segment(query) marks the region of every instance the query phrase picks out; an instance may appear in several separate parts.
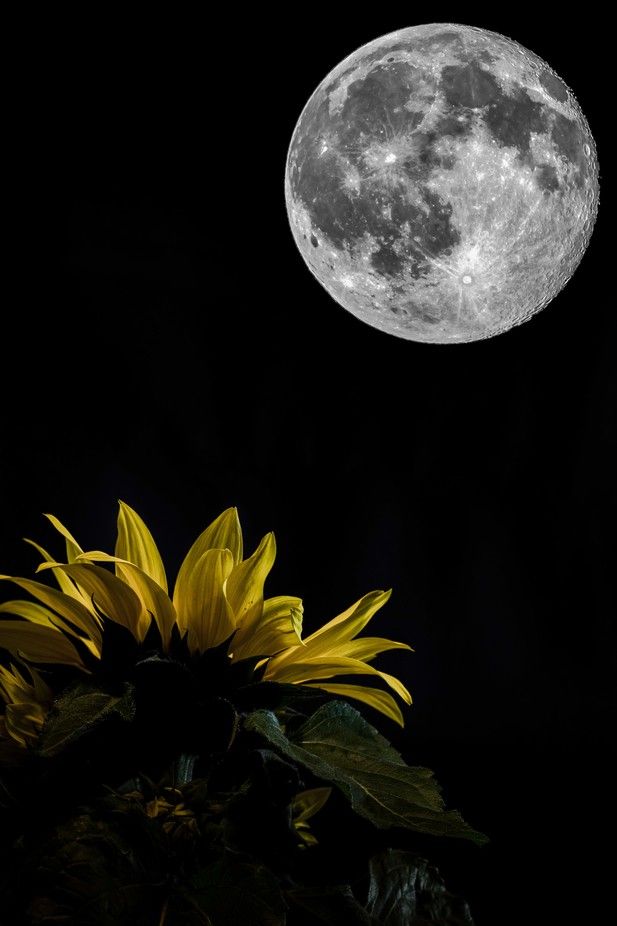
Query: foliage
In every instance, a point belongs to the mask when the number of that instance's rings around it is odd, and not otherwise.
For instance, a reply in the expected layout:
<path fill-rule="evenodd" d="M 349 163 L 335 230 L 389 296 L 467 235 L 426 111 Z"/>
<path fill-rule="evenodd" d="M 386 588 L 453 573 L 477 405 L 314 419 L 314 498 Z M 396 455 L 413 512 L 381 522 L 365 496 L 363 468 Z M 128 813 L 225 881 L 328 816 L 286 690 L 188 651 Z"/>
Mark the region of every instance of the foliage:
<path fill-rule="evenodd" d="M 115 553 L 85 552 L 57 519 L 50 519 L 65 539 L 67 564 L 58 563 L 35 544 L 61 590 L 25 579 L 13 580 L 37 600 L 0 604 L 0 646 L 10 653 L 10 666 L 0 666 L 0 693 L 6 705 L 0 720 L 0 885 L 2 926 L 69 924 L 77 926 L 328 926 L 470 926 L 467 905 L 448 894 L 436 870 L 422 857 L 438 837 L 455 837 L 481 843 L 485 840 L 454 811 L 447 810 L 431 771 L 408 766 L 401 755 L 344 697 L 402 724 L 402 710 L 391 694 L 374 686 L 330 679 L 371 675 L 409 704 L 410 695 L 400 681 L 368 663 L 386 649 L 410 649 L 406 644 L 359 635 L 389 594 L 372 592 L 307 637 L 302 639 L 301 601 L 290 597 L 264 598 L 263 585 L 275 555 L 274 538 L 268 534 L 253 555 L 243 560 L 242 536 L 235 509 L 224 513 L 197 539 L 181 566 L 171 598 L 162 561 L 148 529 L 133 510 L 121 504 Z"/>
<path fill-rule="evenodd" d="M 456 812 L 446 812 L 432 773 L 429 769 L 409 767 L 393 747 L 350 706 L 343 701 L 324 705 L 288 739 L 274 713 L 263 711 L 256 712 L 247 718 L 246 727 L 262 735 L 280 750 L 321 779 L 337 785 L 356 811 L 379 827 L 401 826 L 429 834 L 465 837 L 481 842 L 485 838 L 471 829 Z"/>
<path fill-rule="evenodd" d="M 215 926 L 301 926 L 346 923 L 362 926 L 468 926 L 472 922 L 465 904 L 448 894 L 436 871 L 418 855 L 425 833 L 482 840 L 458 815 L 446 810 L 429 771 L 408 767 L 395 749 L 348 704 L 339 702 L 287 706 L 278 703 L 277 712 L 259 705 L 278 702 L 271 686 L 253 686 L 243 692 L 243 708 L 221 698 L 211 704 L 210 728 L 235 730 L 199 755 L 180 754 L 156 782 L 134 767 L 132 752 L 121 745 L 139 736 L 140 715 L 131 688 L 111 694 L 79 683 L 57 700 L 46 721 L 37 750 L 12 777 L 7 769 L 0 884 L 5 926 L 62 923 L 96 926 L 203 924 Z M 345 858 L 335 861 L 328 847 L 333 832 L 349 833 Z M 409 848 L 393 850 L 384 845 L 384 830 L 407 831 Z M 364 828 L 362 839 L 353 839 L 354 824 Z M 117 755 L 104 761 L 105 750 Z"/>

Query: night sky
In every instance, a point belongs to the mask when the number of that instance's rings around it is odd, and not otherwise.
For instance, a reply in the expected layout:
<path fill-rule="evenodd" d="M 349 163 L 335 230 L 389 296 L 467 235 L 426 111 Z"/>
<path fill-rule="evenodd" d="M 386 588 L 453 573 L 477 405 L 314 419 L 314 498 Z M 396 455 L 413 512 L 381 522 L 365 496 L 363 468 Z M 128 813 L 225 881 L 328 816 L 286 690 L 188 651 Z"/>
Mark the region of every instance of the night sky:
<path fill-rule="evenodd" d="M 371 625 L 371 633 L 409 642 L 416 650 L 382 659 L 382 666 L 400 675 L 415 696 L 404 733 L 380 724 L 411 763 L 434 767 L 450 805 L 492 838 L 486 849 L 456 843 L 434 851 L 449 886 L 466 897 L 479 926 L 601 922 L 612 904 L 613 862 L 600 840 L 614 831 L 615 611 L 614 551 L 616 378 L 614 309 L 605 295 L 611 192 L 597 29 L 577 22 L 543 23 L 524 16 L 466 15 L 463 21 L 509 35 L 548 61 L 576 93 L 599 147 L 603 203 L 589 250 L 566 289 L 534 320 L 496 339 L 459 346 L 432 346 L 403 341 L 366 326 L 336 305 L 307 271 L 288 228 L 282 187 L 287 146 L 300 110 L 317 84 L 342 57 L 380 34 L 422 21 L 461 21 L 461 12 L 440 3 L 422 15 L 401 7 L 370 19 L 342 12 L 336 22 L 304 13 L 232 15 L 215 29 L 175 15 L 172 21 L 127 23 L 120 19 L 45 23 L 19 37 L 21 56 L 9 89 L 5 143 L 13 165 L 4 177 L 11 198 L 0 372 L 0 572 L 31 575 L 36 561 L 21 536 L 53 542 L 40 512 L 57 513 L 87 549 L 112 547 L 118 497 L 143 514 L 173 572 L 194 537 L 226 506 L 238 505 L 249 546 L 274 529 L 280 551 L 267 591 L 304 596 L 306 629 L 312 630 L 372 588 L 394 588 L 392 599 Z"/>

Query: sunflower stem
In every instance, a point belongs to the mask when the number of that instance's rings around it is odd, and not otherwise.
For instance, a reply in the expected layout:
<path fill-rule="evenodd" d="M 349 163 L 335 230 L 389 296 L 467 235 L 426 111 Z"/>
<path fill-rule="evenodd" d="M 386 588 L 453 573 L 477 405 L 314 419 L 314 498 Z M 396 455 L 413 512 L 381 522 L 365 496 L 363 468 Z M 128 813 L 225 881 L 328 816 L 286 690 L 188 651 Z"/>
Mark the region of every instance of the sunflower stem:
<path fill-rule="evenodd" d="M 192 781 L 194 766 L 198 756 L 184 753 L 174 762 L 173 773 L 174 787 L 180 787 Z"/>

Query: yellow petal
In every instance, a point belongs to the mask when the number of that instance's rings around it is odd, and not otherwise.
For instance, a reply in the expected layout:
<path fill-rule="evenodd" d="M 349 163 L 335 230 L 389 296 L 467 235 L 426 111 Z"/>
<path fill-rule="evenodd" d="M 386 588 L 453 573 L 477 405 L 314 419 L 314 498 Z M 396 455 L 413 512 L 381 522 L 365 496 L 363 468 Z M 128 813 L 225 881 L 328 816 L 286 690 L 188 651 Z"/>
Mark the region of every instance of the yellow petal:
<path fill-rule="evenodd" d="M 174 603 L 181 631 L 188 628 L 188 644 L 190 649 L 202 652 L 220 644 L 232 634 L 235 628 L 233 613 L 226 596 L 226 582 L 233 567 L 233 556 L 229 550 L 208 549 L 200 558 L 181 586 L 177 599 L 174 594 Z"/>
<path fill-rule="evenodd" d="M 106 562 L 115 564 L 117 577 L 131 587 L 138 597 L 142 605 L 142 614 L 140 619 L 138 639 L 143 639 L 150 624 L 150 615 L 153 616 L 160 632 L 164 648 L 167 651 L 171 637 L 172 628 L 176 620 L 175 609 L 169 597 L 159 584 L 137 566 L 116 556 L 112 556 L 101 551 L 83 552 L 79 558 L 79 562 Z"/>
<path fill-rule="evenodd" d="M 118 530 L 115 554 L 119 558 L 134 564 L 167 593 L 167 581 L 164 566 L 159 551 L 149 530 L 139 515 L 121 500 L 118 518 Z"/>
<path fill-rule="evenodd" d="M 101 647 L 101 626 L 98 617 L 85 607 L 83 603 L 52 588 L 36 581 L 8 576 L 0 576 L 0 580 L 6 580 L 11 581 L 28 592 L 39 601 L 46 605 L 84 632 L 85 635 L 95 643 L 99 651 Z"/>
<path fill-rule="evenodd" d="M 392 675 L 383 671 L 379 671 L 380 677 L 410 706 L 412 702 L 412 696 L 408 690 L 399 679 Z"/>
<path fill-rule="evenodd" d="M 129 563 L 125 564 L 117 563 L 116 568 L 118 578 L 125 582 L 138 596 L 142 604 L 146 617 L 142 614 L 140 621 L 138 638 L 143 640 L 150 625 L 150 614 L 154 619 L 159 629 L 164 651 L 168 650 L 172 631 L 176 617 L 173 605 L 169 597 L 159 584 L 153 580 L 136 566 Z"/>
<path fill-rule="evenodd" d="M 28 693 L 33 691 L 32 687 L 27 685 L 25 680 L 15 666 L 11 662 L 10 667 L 0 666 L 0 692 L 7 703 L 28 699 Z"/>
<path fill-rule="evenodd" d="M 262 605 L 264 583 L 273 565 L 276 555 L 276 546 L 273 532 L 263 538 L 255 552 L 251 556 L 234 567 L 227 582 L 227 596 L 234 613 L 236 621 L 239 625 L 244 616 L 256 604 Z"/>
<path fill-rule="evenodd" d="M 142 611 L 140 600 L 131 588 L 110 572 L 93 564 L 72 563 L 68 565 L 54 564 L 77 582 L 84 591 L 91 596 L 94 604 L 102 613 L 115 622 L 124 626 L 139 640 L 140 618 Z M 43 568 L 48 564 L 44 564 L 39 569 Z"/>
<path fill-rule="evenodd" d="M 16 741 L 25 746 L 35 742 L 45 719 L 47 711 L 39 704 L 31 702 L 27 703 L 9 704 L 6 709 L 6 730 Z"/>
<path fill-rule="evenodd" d="M 0 623 L 0 646 L 15 654 L 21 655 L 28 660 L 37 663 L 58 663 L 75 666 L 86 671 L 78 654 L 68 637 L 58 630 L 24 621 L 2 621 Z"/>
<path fill-rule="evenodd" d="M 100 654 L 100 638 L 99 646 L 92 640 L 79 634 L 76 629 L 48 608 L 37 603 L 24 600 L 16 600 L 3 603 L 0 607 L 0 613 L 6 613 L 23 618 L 32 623 L 50 627 L 61 630 L 78 639 L 98 658 Z"/>
<path fill-rule="evenodd" d="M 32 623 L 50 627 L 62 630 L 67 633 L 77 634 L 78 633 L 56 614 L 48 608 L 43 605 L 26 600 L 13 600 L 4 602 L 0 606 L 0 613 L 7 613 L 17 617 L 21 617 Z"/>
<path fill-rule="evenodd" d="M 291 646 L 301 644 L 302 616 L 302 599 L 290 596 L 279 596 L 265 600 L 263 609 L 255 609 L 253 613 L 247 615 L 238 628 L 231 642 L 230 647 L 234 661 L 257 655 L 272 655 Z"/>
<path fill-rule="evenodd" d="M 62 592 L 81 601 L 83 598 L 79 590 L 71 580 L 58 569 L 52 569 L 55 578 Z M 53 558 L 44 548 L 34 541 L 24 537 L 26 542 L 37 550 L 42 557 L 44 562 L 52 562 Z"/>
<path fill-rule="evenodd" d="M 177 612 L 182 611 L 178 606 L 178 599 L 186 600 L 186 585 L 190 580 L 191 575 L 204 553 L 211 549 L 226 549 L 232 552 L 232 565 L 238 562 L 242 559 L 243 546 L 241 529 L 236 508 L 229 508 L 220 515 L 198 538 L 188 552 L 179 570 L 174 589 L 173 600 Z"/>
<path fill-rule="evenodd" d="M 309 683 L 306 687 L 318 688 L 344 698 L 352 698 L 362 701 L 391 719 L 401 726 L 405 726 L 402 713 L 394 698 L 388 693 L 381 690 L 364 686 L 339 683 L 325 683 L 317 684 Z"/>
<path fill-rule="evenodd" d="M 53 515 L 49 514 L 45 514 L 45 516 L 65 539 L 66 543 L 67 560 L 69 563 L 74 561 L 78 555 L 82 552 L 82 549 L 73 536 L 63 524 Z"/>
<path fill-rule="evenodd" d="M 381 638 L 367 637 L 361 637 L 356 639 L 345 642 L 339 646 L 335 646 L 329 651 L 331 655 L 342 655 L 364 661 L 368 661 L 383 652 L 395 649 L 402 649 L 413 651 L 409 645 L 404 643 Z"/>
<path fill-rule="evenodd" d="M 264 674 L 264 680 L 270 680 L 282 683 L 302 683 L 306 681 L 333 677 L 339 675 L 348 675 L 365 674 L 379 676 L 409 704 L 411 703 L 411 696 L 405 686 L 393 676 L 383 672 L 362 661 L 341 656 L 334 657 L 321 657 L 294 662 L 287 662 L 277 668 L 275 659 L 270 661 Z"/>
<path fill-rule="evenodd" d="M 37 670 L 33 667 L 29 665 L 28 669 L 33 681 L 34 694 L 37 701 L 41 703 L 51 702 L 52 698 L 52 693 L 51 689 L 42 678 Z"/>
<path fill-rule="evenodd" d="M 353 638 L 363 629 L 373 616 L 387 601 L 391 594 L 391 590 L 387 591 L 375 591 L 367 594 L 344 612 L 333 619 L 305 639 L 305 644 L 312 657 L 329 652 L 332 648 Z"/>

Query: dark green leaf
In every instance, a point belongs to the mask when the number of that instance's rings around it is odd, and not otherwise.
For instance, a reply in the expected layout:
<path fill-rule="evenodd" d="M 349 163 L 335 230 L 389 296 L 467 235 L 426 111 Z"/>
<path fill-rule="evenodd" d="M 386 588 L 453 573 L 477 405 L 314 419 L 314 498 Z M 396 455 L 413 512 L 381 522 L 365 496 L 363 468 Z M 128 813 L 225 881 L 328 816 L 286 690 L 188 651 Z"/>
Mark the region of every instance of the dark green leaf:
<path fill-rule="evenodd" d="M 124 691 L 119 694 L 111 694 L 93 689 L 85 685 L 80 684 L 60 698 L 48 718 L 42 730 L 38 746 L 39 754 L 45 757 L 53 757 L 107 719 L 116 716 L 127 722 L 133 719 L 135 712 L 135 705 L 132 686 L 125 684 Z"/>
<path fill-rule="evenodd" d="M 60 825 L 47 839 L 43 837 L 41 851 L 38 840 L 32 842 L 26 880 L 21 889 L 21 897 L 29 896 L 28 923 L 39 924 L 54 922 L 78 923 L 82 926 L 143 926 L 153 923 L 165 897 L 165 878 L 174 861 L 167 850 L 169 843 L 156 820 L 149 819 L 142 811 L 118 815 L 114 810 L 106 819 L 88 810 Z M 111 797 L 104 805 L 111 811 L 115 804 L 129 806 L 126 800 Z"/>
<path fill-rule="evenodd" d="M 467 903 L 448 893 L 438 872 L 427 862 L 401 850 L 388 849 L 370 860 L 370 883 L 367 909 L 375 924 L 382 926 L 428 926 L 433 923 L 442 926 L 474 926 Z"/>
<path fill-rule="evenodd" d="M 319 690 L 300 685 L 266 681 L 243 686 L 234 693 L 234 702 L 239 709 L 246 711 L 261 709 L 271 710 L 289 708 L 302 711 L 307 715 L 313 711 L 325 701 L 330 700 L 330 696 Z"/>
<path fill-rule="evenodd" d="M 214 926 L 238 926 L 244 924 L 255 926 L 284 926 L 286 919 L 285 912 L 287 907 L 280 890 L 276 877 L 264 866 L 244 860 L 234 852 L 224 850 L 193 877 L 194 891 L 189 895 Z"/>
<path fill-rule="evenodd" d="M 303 888 L 296 888 L 288 890 L 285 895 L 291 905 L 311 917 L 306 919 L 302 918 L 302 923 L 319 924 L 330 926 L 337 924 L 345 924 L 345 926 L 374 926 L 374 921 L 354 896 L 349 885 L 339 886 L 319 886 Z"/>
<path fill-rule="evenodd" d="M 274 713 L 269 711 L 255 711 L 244 720 L 246 729 L 261 735 L 283 754 L 294 759 L 319 778 L 337 785 L 356 812 L 380 828 L 398 826 L 433 835 L 468 838 L 482 844 L 486 838 L 468 826 L 457 811 L 445 811 L 439 789 L 430 770 L 406 765 L 399 753 L 346 702 L 332 702 L 323 706 L 288 739 Z"/>

